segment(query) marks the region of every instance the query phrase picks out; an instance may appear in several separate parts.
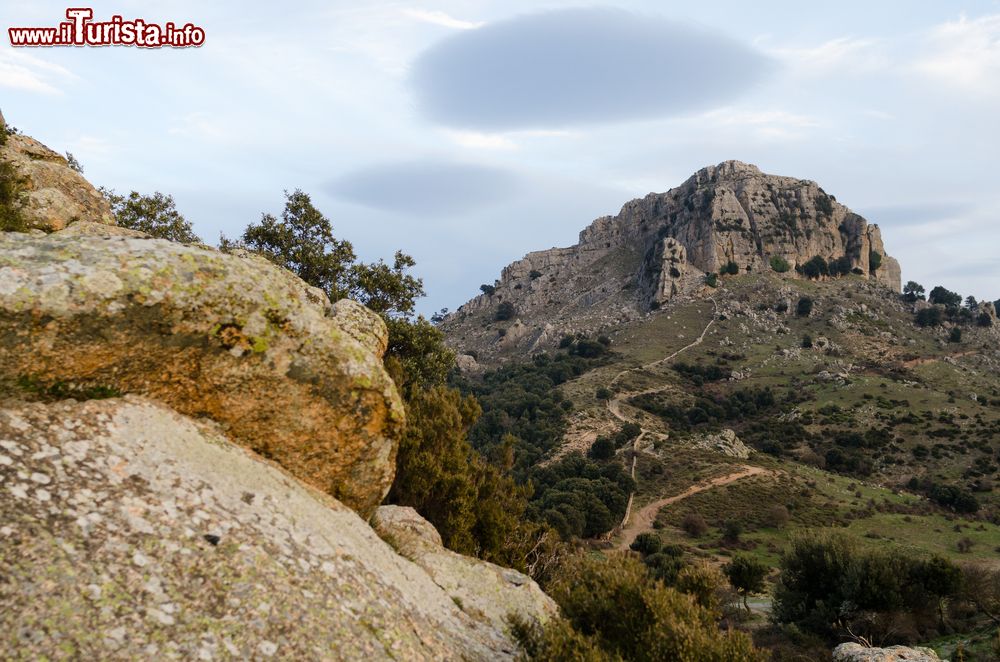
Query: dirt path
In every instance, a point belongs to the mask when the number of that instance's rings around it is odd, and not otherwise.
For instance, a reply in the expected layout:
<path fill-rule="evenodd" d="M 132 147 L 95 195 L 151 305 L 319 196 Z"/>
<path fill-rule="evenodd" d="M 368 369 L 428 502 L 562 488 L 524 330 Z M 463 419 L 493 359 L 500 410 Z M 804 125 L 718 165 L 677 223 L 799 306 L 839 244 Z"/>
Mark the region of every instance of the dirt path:
<path fill-rule="evenodd" d="M 679 494 L 657 500 L 648 504 L 634 514 L 631 520 L 621 532 L 621 538 L 618 548 L 626 551 L 638 535 L 653 528 L 653 524 L 660 509 L 666 506 L 685 499 L 701 492 L 732 483 L 745 478 L 756 475 L 774 475 L 773 471 L 757 467 L 746 465 L 738 471 L 711 479 L 694 485 Z"/>

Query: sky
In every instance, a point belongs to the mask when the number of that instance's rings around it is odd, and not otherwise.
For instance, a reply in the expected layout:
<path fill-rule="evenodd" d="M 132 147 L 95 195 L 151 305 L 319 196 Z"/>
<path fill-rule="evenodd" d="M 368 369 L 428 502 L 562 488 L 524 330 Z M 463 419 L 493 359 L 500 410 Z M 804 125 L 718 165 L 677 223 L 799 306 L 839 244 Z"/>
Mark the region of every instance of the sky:
<path fill-rule="evenodd" d="M 113 16 L 201 26 L 207 35 L 203 47 L 183 49 L 116 47 L 13 48 L 0 38 L 0 107 L 9 123 L 60 152 L 73 152 L 92 183 L 120 191 L 167 192 L 206 242 L 236 236 L 263 213 L 280 213 L 284 190 L 303 189 L 364 260 L 390 259 L 398 248 L 414 256 L 428 295 L 417 306 L 424 313 L 456 308 L 526 252 L 576 243 L 578 233 L 596 217 L 616 213 L 627 200 L 675 187 L 700 168 L 732 158 L 755 164 L 765 172 L 815 180 L 841 202 L 881 226 L 887 250 L 901 261 L 904 278 L 989 300 L 1000 298 L 1000 1 L 891 0 L 813 4 L 781 0 L 696 2 L 637 0 L 602 4 L 509 0 L 257 3 L 160 0 L 156 3 L 104 2 L 92 5 L 97 20 Z M 41 0 L 0 0 L 0 19 L 6 27 L 53 26 L 64 19 L 67 5 Z"/>

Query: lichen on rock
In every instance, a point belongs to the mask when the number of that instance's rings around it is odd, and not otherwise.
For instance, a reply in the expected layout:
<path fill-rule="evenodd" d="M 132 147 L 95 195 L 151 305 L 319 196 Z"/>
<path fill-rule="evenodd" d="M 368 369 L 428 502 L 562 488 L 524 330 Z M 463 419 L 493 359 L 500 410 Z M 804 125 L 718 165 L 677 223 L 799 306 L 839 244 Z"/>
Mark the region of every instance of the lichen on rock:
<path fill-rule="evenodd" d="M 8 232 L 0 235 L 0 386 L 26 376 L 38 383 L 68 382 L 111 387 L 121 392 L 152 396 L 184 414 L 208 418 L 223 424 L 232 439 L 281 464 L 297 477 L 338 498 L 367 517 L 381 501 L 393 480 L 397 440 L 404 420 L 400 398 L 381 361 L 386 328 L 376 316 L 362 316 L 351 306 L 331 307 L 325 294 L 260 257 L 228 255 L 205 247 L 187 246 L 157 239 L 54 234 L 40 237 Z"/>

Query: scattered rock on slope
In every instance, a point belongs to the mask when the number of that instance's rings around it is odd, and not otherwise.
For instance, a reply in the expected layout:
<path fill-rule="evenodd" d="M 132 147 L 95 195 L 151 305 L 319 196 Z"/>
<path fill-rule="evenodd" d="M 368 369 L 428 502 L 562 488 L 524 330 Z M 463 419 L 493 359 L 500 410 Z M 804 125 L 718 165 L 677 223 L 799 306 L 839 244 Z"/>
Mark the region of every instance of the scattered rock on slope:
<path fill-rule="evenodd" d="M 833 652 L 833 658 L 835 662 L 941 662 L 938 656 L 932 649 L 921 647 L 912 648 L 903 646 L 893 646 L 885 648 L 869 648 L 853 642 L 839 645 Z"/>
<path fill-rule="evenodd" d="M 4 659 L 112 659 L 489 660 L 510 658 L 517 648 L 492 618 L 461 610 L 437 576 L 393 552 L 356 514 L 333 499 L 294 480 L 280 468 L 228 442 L 215 424 L 196 422 L 144 397 L 130 396 L 121 399 L 7 404 L 0 408 L 0 650 Z M 544 620 L 551 610 L 544 600 L 506 599 L 504 586 L 497 603 L 529 619 Z M 469 577 L 501 576 L 503 571 L 472 559 L 450 560 Z M 510 587 L 516 596 L 541 593 L 529 580 L 527 589 Z M 481 586 L 468 586 L 464 595 L 474 596 Z"/>
<path fill-rule="evenodd" d="M 227 255 L 214 250 L 154 239 L 0 233 L 0 394 L 26 382 L 41 387 L 62 384 L 148 395 L 187 415 L 210 418 L 224 425 L 230 438 L 274 460 L 305 481 L 333 495 L 367 517 L 381 501 L 394 477 L 397 438 L 404 419 L 401 401 L 381 362 L 387 329 L 377 315 L 350 301 L 331 306 L 324 293 L 260 257 Z"/>

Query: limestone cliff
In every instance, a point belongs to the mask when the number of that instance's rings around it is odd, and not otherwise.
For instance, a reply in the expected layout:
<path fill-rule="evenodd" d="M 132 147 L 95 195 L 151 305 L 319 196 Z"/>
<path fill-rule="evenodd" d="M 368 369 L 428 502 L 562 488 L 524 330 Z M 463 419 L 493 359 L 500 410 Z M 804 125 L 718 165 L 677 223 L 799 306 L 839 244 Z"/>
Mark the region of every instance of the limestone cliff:
<path fill-rule="evenodd" d="M 740 272 L 770 271 L 772 257 L 787 261 L 792 269 L 818 256 L 828 260 L 847 259 L 853 273 L 897 291 L 901 288 L 899 263 L 886 253 L 879 228 L 835 200 L 813 181 L 764 174 L 756 167 L 733 160 L 701 169 L 679 187 L 626 203 L 618 215 L 599 218 L 581 232 L 577 245 L 531 253 L 503 269 L 494 294 L 481 294 L 458 309 L 442 325 L 456 347 L 488 355 L 509 349 L 528 350 L 545 347 L 567 332 L 601 330 L 638 317 L 669 302 L 674 297 L 695 294 L 704 289 L 704 275 L 734 263 Z M 498 306 L 507 301 L 515 306 L 515 323 L 501 333 L 490 324 Z"/>

